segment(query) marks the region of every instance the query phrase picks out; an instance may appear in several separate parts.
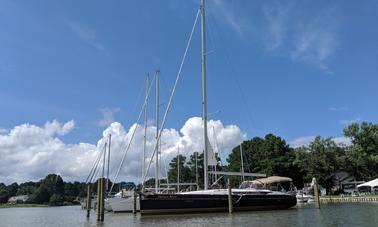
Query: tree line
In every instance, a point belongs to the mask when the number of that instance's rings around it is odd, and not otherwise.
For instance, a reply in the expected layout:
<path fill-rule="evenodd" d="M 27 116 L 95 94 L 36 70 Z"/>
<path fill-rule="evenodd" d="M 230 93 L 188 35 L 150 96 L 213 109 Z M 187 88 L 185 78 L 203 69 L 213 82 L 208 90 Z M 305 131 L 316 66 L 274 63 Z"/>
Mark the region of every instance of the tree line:
<path fill-rule="evenodd" d="M 7 203 L 8 199 L 13 196 L 22 195 L 30 195 L 26 203 L 35 204 L 44 204 L 52 206 L 56 206 L 68 204 L 77 204 L 79 201 L 76 199 L 86 197 L 87 191 L 87 184 L 83 182 L 64 182 L 61 176 L 54 174 L 48 174 L 45 178 L 37 182 L 33 182 L 31 181 L 19 184 L 17 183 L 13 183 L 9 185 L 5 185 L 4 183 L 0 183 L 0 203 Z M 114 185 L 115 189 L 131 187 L 135 187 L 135 184 L 131 182 L 121 182 Z M 91 188 L 92 194 L 96 194 L 97 190 L 97 181 L 92 183 L 91 184 Z M 113 184 L 109 179 L 109 185 Z"/>
<path fill-rule="evenodd" d="M 333 137 L 329 137 L 325 138 L 318 136 L 307 146 L 293 148 L 280 137 L 272 134 L 268 134 L 264 137 L 255 137 L 242 143 L 243 159 L 244 171 L 252 173 L 264 173 L 268 176 L 278 175 L 292 178 L 294 183 L 298 188 L 302 188 L 305 183 L 311 182 L 312 177 L 316 177 L 320 185 L 326 189 L 327 193 L 331 193 L 331 189 L 337 184 L 336 179 L 337 172 L 343 171 L 348 173 L 354 180 L 361 181 L 368 181 L 378 177 L 378 124 L 364 122 L 360 124 L 352 123 L 343 130 L 343 135 L 350 140 L 350 144 L 344 144 L 336 143 Z M 180 173 L 180 182 L 197 182 L 195 176 L 195 167 L 194 162 L 197 154 L 198 172 L 199 177 L 198 182 L 201 188 L 203 185 L 203 155 L 195 152 L 187 158 L 181 155 L 172 159 L 169 165 L 168 180 L 173 183 L 177 181 L 177 170 L 179 165 Z M 241 172 L 241 165 L 240 146 L 236 146 L 232 150 L 227 159 L 227 165 L 222 166 L 218 165 L 217 170 Z M 232 185 L 237 186 L 240 182 L 242 177 L 230 177 Z M 226 181 L 222 180 L 218 182 L 224 187 Z"/>

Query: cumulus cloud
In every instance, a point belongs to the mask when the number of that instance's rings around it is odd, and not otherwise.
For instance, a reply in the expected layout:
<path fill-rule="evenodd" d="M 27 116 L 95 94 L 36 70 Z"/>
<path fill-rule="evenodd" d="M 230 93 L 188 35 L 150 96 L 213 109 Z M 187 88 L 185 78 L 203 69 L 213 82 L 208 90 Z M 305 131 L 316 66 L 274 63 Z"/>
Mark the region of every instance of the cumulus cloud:
<path fill-rule="evenodd" d="M 161 169 L 159 169 L 160 176 L 166 176 L 166 168 L 171 159 L 177 155 L 178 149 L 182 155 L 188 156 L 194 152 L 203 152 L 203 126 L 202 119 L 198 117 L 193 117 L 188 119 L 180 130 L 172 129 L 164 129 L 161 138 Z M 141 163 L 143 150 L 144 136 L 144 127 L 140 125 L 135 124 L 126 132 L 119 123 L 112 123 L 104 132 L 105 139 L 109 133 L 112 133 L 112 150 L 116 151 L 116 156 L 112 172 L 115 172 L 119 165 L 119 161 L 127 145 L 130 140 L 135 127 L 138 127 L 134 139 L 127 155 L 124 167 L 121 173 L 124 177 L 140 178 L 141 174 Z M 232 148 L 246 139 L 246 135 L 235 125 L 223 125 L 222 121 L 208 120 L 209 135 L 209 139 L 215 151 L 220 153 L 223 158 L 227 156 Z M 148 126 L 146 140 L 146 157 L 145 162 L 147 166 L 156 143 L 156 126 Z M 153 177 L 155 164 L 153 160 L 148 176 Z M 115 136 L 115 145 L 113 142 L 113 133 Z M 103 144 L 103 141 L 98 142 Z"/>
<path fill-rule="evenodd" d="M 63 123 L 54 120 L 42 126 L 38 126 L 30 124 L 17 125 L 6 134 L 0 134 L 0 182 L 10 183 L 15 181 L 22 182 L 29 180 L 37 180 L 45 176 L 49 173 L 58 173 L 67 181 L 79 180 L 84 181 L 100 151 L 108 139 L 108 135 L 112 134 L 111 155 L 111 166 L 110 171 L 113 177 L 120 163 L 122 156 L 136 126 L 136 133 L 127 155 L 118 180 L 127 180 L 139 181 L 141 174 L 141 165 L 144 136 L 144 128 L 140 125 L 134 124 L 127 130 L 118 122 L 111 123 L 103 132 L 103 137 L 98 140 L 97 144 L 84 143 L 70 144 L 63 142 L 59 137 L 70 132 L 74 127 L 74 121 Z M 195 151 L 202 151 L 203 143 L 202 120 L 198 117 L 193 117 L 188 119 L 179 131 L 172 128 L 163 130 L 161 145 L 161 163 L 160 176 L 165 176 L 165 167 L 176 154 L 179 147 L 181 154 L 188 155 Z M 225 125 L 220 121 L 209 120 L 209 139 L 214 148 L 215 152 L 220 152 L 224 158 L 233 148 L 247 137 L 236 125 Z M 151 125 L 147 128 L 146 159 L 147 164 L 156 141 L 156 127 Z M 151 170 L 148 176 L 153 176 L 155 171 Z"/>
<path fill-rule="evenodd" d="M 5 134 L 9 131 L 8 130 L 4 128 L 0 128 L 0 134 Z"/>
<path fill-rule="evenodd" d="M 53 135 L 55 134 L 60 135 L 64 135 L 68 133 L 74 128 L 75 122 L 72 120 L 65 123 L 60 123 L 56 120 L 51 121 L 53 122 L 48 122 L 44 125 L 44 129 L 47 134 L 49 135 Z"/>
<path fill-rule="evenodd" d="M 20 182 L 28 180 L 36 180 L 50 173 L 57 173 L 67 177 L 66 180 L 71 180 L 85 176 L 88 172 L 87 168 L 90 164 L 89 160 L 93 160 L 95 154 L 96 146 L 88 143 L 70 144 L 66 144 L 57 137 L 69 133 L 74 127 L 74 121 L 70 121 L 65 123 L 60 123 L 55 120 L 47 123 L 42 127 L 29 124 L 25 124 L 19 125 L 10 130 L 8 134 L 0 135 L 0 181 L 8 183 L 15 181 Z"/>

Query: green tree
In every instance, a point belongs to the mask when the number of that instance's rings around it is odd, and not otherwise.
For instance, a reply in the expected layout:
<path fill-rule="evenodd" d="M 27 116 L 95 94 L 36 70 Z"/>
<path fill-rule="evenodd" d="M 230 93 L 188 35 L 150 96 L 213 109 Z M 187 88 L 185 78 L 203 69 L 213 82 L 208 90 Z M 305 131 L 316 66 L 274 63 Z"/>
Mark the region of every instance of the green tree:
<path fill-rule="evenodd" d="M 242 143 L 244 171 L 254 173 L 264 173 L 270 176 L 275 175 L 291 177 L 293 180 L 295 185 L 301 185 L 303 181 L 301 171 L 294 161 L 296 157 L 294 149 L 290 148 L 283 139 L 272 134 L 267 134 L 264 138 L 256 137 Z M 241 165 L 240 146 L 236 146 L 232 151 L 227 160 L 229 164 L 227 168 L 228 171 L 232 171 L 241 172 Z M 240 181 L 241 177 L 232 177 L 231 180 L 234 186 Z"/>
<path fill-rule="evenodd" d="M 42 180 L 38 188 L 35 192 L 30 198 L 30 202 L 40 204 L 44 203 L 48 203 L 50 201 L 50 197 L 55 194 L 62 196 L 64 196 L 64 183 L 62 179 L 59 175 L 53 174 L 48 174 L 45 179 Z"/>
<path fill-rule="evenodd" d="M 378 125 L 370 123 L 364 122 L 360 126 L 357 122 L 350 125 L 344 129 L 344 135 L 352 140 L 352 145 L 347 148 L 346 152 L 345 167 L 356 179 L 361 180 L 365 180 L 367 181 L 378 177 L 378 171 L 376 171 L 378 168 Z"/>
<path fill-rule="evenodd" d="M 172 183 L 177 183 L 178 175 L 178 165 L 179 167 L 179 177 L 180 183 L 188 183 L 192 182 L 193 183 L 195 182 L 195 178 L 191 178 L 191 172 L 189 166 L 186 165 L 186 157 L 182 155 L 178 155 L 178 156 L 173 158 L 169 164 L 168 177 L 169 182 Z"/>
<path fill-rule="evenodd" d="M 189 182 L 193 182 L 196 183 L 196 172 L 197 170 L 198 184 L 199 188 L 203 188 L 204 180 L 204 167 L 203 163 L 204 157 L 203 151 L 202 153 L 197 152 L 193 152 L 192 156 L 191 154 L 187 163 L 187 165 L 189 169 Z M 197 158 L 197 162 L 196 161 Z"/>
<path fill-rule="evenodd" d="M 300 167 L 308 174 L 307 178 L 316 177 L 318 180 L 319 184 L 323 186 L 326 190 L 328 195 L 331 191 L 332 187 L 335 186 L 335 180 L 334 175 L 337 171 L 341 169 L 339 158 L 344 155 L 344 149 L 336 144 L 332 138 L 322 138 L 318 135 L 313 142 L 309 145 L 307 153 L 297 153 L 297 155 L 301 155 L 302 160 L 298 162 Z"/>
<path fill-rule="evenodd" d="M 378 155 L 378 125 L 370 123 L 364 122 L 360 125 L 357 123 L 353 123 L 346 128 L 344 130 L 344 135 L 352 140 L 353 145 L 359 145 L 366 154 L 371 155 Z"/>
<path fill-rule="evenodd" d="M 7 186 L 7 191 L 9 192 L 9 196 L 11 197 L 16 195 L 18 190 L 19 186 L 17 183 L 13 183 Z"/>
<path fill-rule="evenodd" d="M 30 195 L 34 193 L 39 186 L 39 184 L 34 182 L 30 182 L 32 181 L 29 182 L 21 183 L 19 186 L 17 193 L 17 195 Z"/>
<path fill-rule="evenodd" d="M 41 184 L 39 188 L 36 190 L 34 194 L 32 194 L 29 200 L 29 202 L 37 204 L 43 204 L 48 203 L 51 196 L 51 195 L 46 185 Z"/>
<path fill-rule="evenodd" d="M 58 194 L 54 193 L 49 199 L 49 202 L 48 202 L 50 206 L 59 206 L 63 205 L 64 199 L 62 195 L 63 194 Z"/>
<path fill-rule="evenodd" d="M 0 204 L 2 203 L 6 203 L 10 197 L 9 192 L 5 184 L 4 183 L 0 183 Z"/>

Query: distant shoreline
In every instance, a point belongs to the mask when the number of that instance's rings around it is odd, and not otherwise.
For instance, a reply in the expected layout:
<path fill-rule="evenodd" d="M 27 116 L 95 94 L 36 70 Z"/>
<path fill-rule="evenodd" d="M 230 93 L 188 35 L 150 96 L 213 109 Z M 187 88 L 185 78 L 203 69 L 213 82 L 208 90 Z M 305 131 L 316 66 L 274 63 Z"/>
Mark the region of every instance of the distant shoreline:
<path fill-rule="evenodd" d="M 3 208 L 20 208 L 37 207 L 59 207 L 57 206 L 52 206 L 41 204 L 0 204 L 0 209 Z M 69 205 L 62 205 L 65 206 L 77 206 L 79 205 L 71 204 Z"/>

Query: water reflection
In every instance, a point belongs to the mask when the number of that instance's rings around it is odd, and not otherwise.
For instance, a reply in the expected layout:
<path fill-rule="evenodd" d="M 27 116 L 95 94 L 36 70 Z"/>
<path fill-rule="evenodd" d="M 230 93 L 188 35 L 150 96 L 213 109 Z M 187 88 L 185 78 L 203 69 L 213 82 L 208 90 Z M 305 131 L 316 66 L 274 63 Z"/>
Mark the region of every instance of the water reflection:
<path fill-rule="evenodd" d="M 77 207 L 29 208 L 16 208 L 0 209 L 0 227 L 16 226 L 35 227 L 55 226 L 60 227 L 81 226 L 90 227 L 94 226 L 101 227 L 134 226 L 167 226 L 171 227 L 176 226 L 235 226 L 239 227 L 246 226 L 307 226 L 305 227 L 318 226 L 378 226 L 378 203 L 346 203 L 342 204 L 323 204 L 320 210 L 314 209 L 312 205 L 299 205 L 294 208 L 288 210 L 268 211 L 251 212 L 219 213 L 169 215 L 149 216 L 134 215 L 129 213 L 118 214 L 108 213 L 105 214 L 105 223 L 96 223 L 95 211 L 88 220 L 85 216 L 85 211 Z"/>

